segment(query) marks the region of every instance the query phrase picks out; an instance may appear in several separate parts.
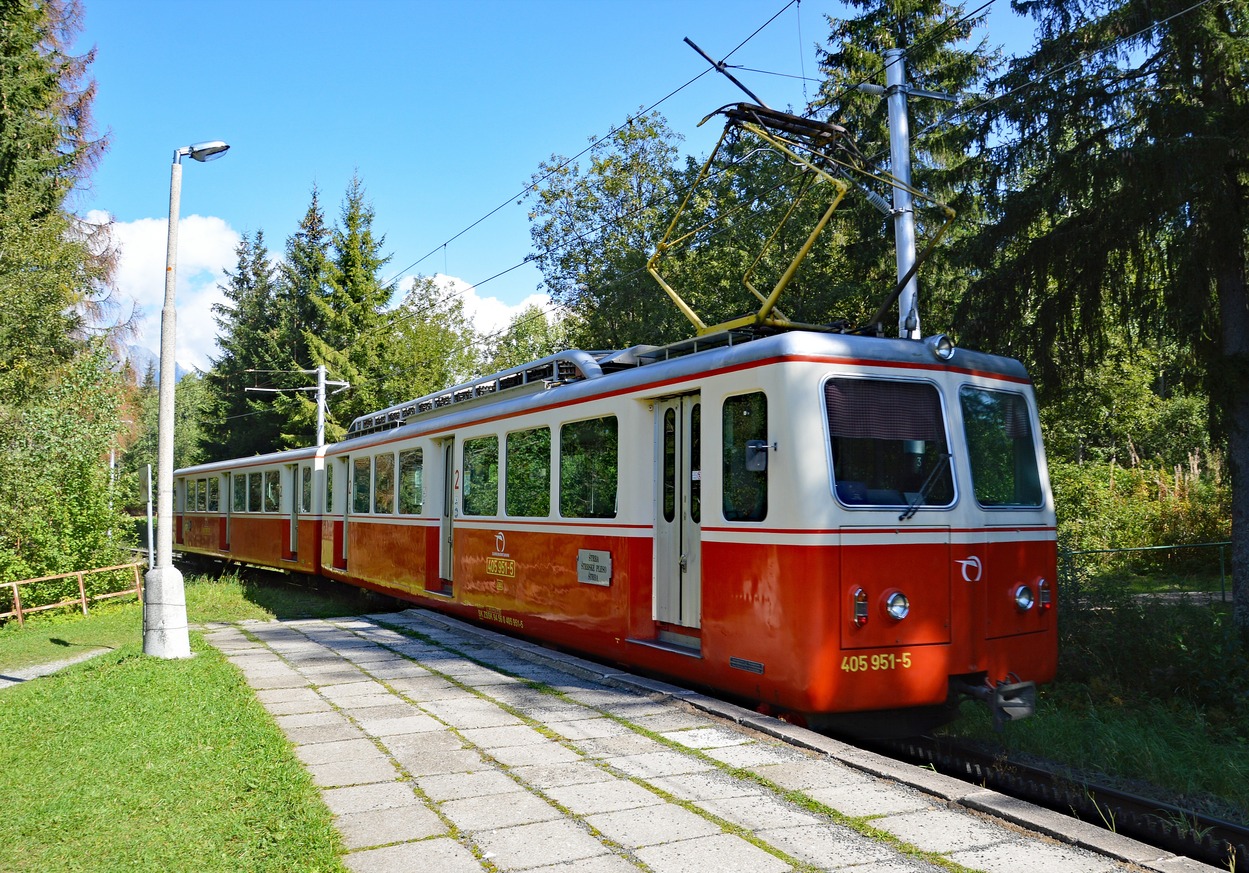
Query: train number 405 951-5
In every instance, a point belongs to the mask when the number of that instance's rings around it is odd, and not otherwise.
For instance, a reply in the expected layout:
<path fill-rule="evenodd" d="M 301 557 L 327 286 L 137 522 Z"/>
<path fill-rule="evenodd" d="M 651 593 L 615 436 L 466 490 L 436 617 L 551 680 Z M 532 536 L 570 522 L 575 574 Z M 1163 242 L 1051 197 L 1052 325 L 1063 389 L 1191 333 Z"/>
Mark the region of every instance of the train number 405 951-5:
<path fill-rule="evenodd" d="M 912 665 L 910 652 L 903 652 L 899 654 L 889 653 L 866 655 L 844 656 L 841 665 L 842 671 L 854 673 L 861 672 L 884 671 L 899 669 L 909 669 Z"/>

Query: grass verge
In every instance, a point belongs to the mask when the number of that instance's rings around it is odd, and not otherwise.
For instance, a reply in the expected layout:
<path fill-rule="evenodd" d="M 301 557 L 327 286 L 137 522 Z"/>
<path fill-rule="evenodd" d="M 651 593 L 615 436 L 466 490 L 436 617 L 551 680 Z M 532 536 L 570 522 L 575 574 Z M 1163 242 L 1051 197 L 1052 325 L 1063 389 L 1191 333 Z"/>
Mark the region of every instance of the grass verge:
<path fill-rule="evenodd" d="M 188 620 L 192 624 L 254 620 L 336 617 L 396 609 L 393 599 L 327 580 L 314 580 L 250 568 L 225 573 L 187 574 L 185 586 Z M 85 619 L 75 606 L 55 613 L 40 613 L 28 619 L 24 628 L 13 621 L 0 628 L 0 672 L 66 659 L 77 653 L 99 648 L 116 649 L 131 643 L 142 644 L 142 609 L 136 598 L 118 599 L 93 606 Z"/>
<path fill-rule="evenodd" d="M 166 661 L 143 656 L 135 643 L 48 677 L 4 690 L 0 715 L 0 735 L 6 739 L 0 759 L 0 869 L 54 871 L 134 870 L 187 871 L 341 871 L 340 845 L 328 811 L 285 740 L 236 669 L 193 633 L 194 659 Z"/>

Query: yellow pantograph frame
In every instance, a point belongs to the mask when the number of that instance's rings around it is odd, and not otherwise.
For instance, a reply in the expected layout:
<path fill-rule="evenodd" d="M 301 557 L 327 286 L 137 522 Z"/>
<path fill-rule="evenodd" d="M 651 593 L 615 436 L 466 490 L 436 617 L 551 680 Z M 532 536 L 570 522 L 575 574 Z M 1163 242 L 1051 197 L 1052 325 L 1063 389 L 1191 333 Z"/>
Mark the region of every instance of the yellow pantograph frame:
<path fill-rule="evenodd" d="M 677 210 L 663 237 L 647 262 L 647 270 L 694 326 L 699 336 L 750 326 L 828 330 L 827 326 L 790 321 L 775 305 L 851 187 L 848 183 L 832 175 L 801 151 L 808 150 L 820 159 L 855 172 L 865 171 L 780 136 L 757 123 L 744 121 L 731 121 L 726 127 Z M 676 238 L 672 235 L 695 190 L 708 177 L 710 168 L 729 132 L 734 126 L 753 134 L 777 150 L 794 164 L 810 171 L 793 202 L 742 278 L 743 284 L 762 304 L 755 314 L 708 326 L 658 271 L 658 262 L 668 252 L 709 227 L 724 216 L 719 216 Z M 833 185 L 835 195 L 821 217 L 768 294 L 764 294 L 752 282 L 755 270 L 773 245 L 803 197 L 817 181 Z M 912 196 L 934 203 L 944 212 L 946 220 L 916 260 L 916 267 L 925 260 L 953 222 L 955 214 L 951 208 L 906 185 Z M 865 174 L 895 187 L 902 184 L 890 175 Z"/>

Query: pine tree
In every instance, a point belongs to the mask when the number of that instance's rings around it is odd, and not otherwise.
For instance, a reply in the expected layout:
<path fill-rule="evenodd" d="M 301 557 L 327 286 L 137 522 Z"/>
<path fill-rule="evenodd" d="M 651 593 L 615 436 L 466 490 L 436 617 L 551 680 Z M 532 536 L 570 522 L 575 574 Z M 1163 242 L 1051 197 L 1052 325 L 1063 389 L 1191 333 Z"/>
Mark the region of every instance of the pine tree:
<path fill-rule="evenodd" d="M 334 378 L 352 383 L 350 388 L 327 414 L 327 438 L 334 439 L 353 418 L 406 399 L 391 395 L 384 383 L 386 348 L 391 339 L 386 311 L 393 289 L 383 284 L 379 272 L 390 259 L 381 253 L 385 240 L 373 234 L 374 211 L 366 201 L 364 187 L 358 176 L 354 176 L 347 190 L 338 224 L 331 233 L 330 260 L 326 273 L 325 294 L 314 297 L 316 330 L 305 329 L 304 338 L 314 365 L 325 365 Z M 294 421 L 315 417 L 315 402 L 303 396 L 297 401 L 300 411 Z"/>
<path fill-rule="evenodd" d="M 236 249 L 236 268 L 221 289 L 227 302 L 212 307 L 218 326 L 218 344 L 222 353 L 206 376 L 207 409 L 203 429 L 203 451 L 213 460 L 250 456 L 277 450 L 284 423 L 269 394 L 247 394 L 247 387 L 286 386 L 290 361 L 281 328 L 278 284 L 262 230 L 251 236 L 244 234 Z"/>
<path fill-rule="evenodd" d="M 821 52 L 820 63 L 825 79 L 809 110 L 846 128 L 858 155 L 845 179 L 855 185 L 842 208 L 848 220 L 834 251 L 815 256 L 812 267 L 837 294 L 827 315 L 864 323 L 897 284 L 893 220 L 868 201 L 861 189 L 872 190 L 893 205 L 893 187 L 868 175 L 891 172 L 887 98 L 858 87 L 886 85 L 885 51 L 903 49 L 906 85 L 966 100 L 980 87 L 998 59 L 985 43 L 967 44 L 985 14 L 966 16 L 966 6 L 936 0 L 883 4 L 870 0 L 850 0 L 858 16 L 834 21 L 827 48 Z M 972 147 L 976 128 L 967 120 L 951 112 L 949 103 L 916 95 L 907 101 L 912 150 L 912 186 L 928 196 L 915 199 L 916 238 L 920 254 L 946 218 L 943 212 L 932 207 L 935 200 L 951 205 L 958 217 L 943 242 L 921 266 L 918 273 L 921 328 L 952 329 L 952 309 L 965 287 L 965 271 L 953 262 L 958 240 L 976 232 L 980 205 L 962 191 L 983 173 L 982 159 Z"/>

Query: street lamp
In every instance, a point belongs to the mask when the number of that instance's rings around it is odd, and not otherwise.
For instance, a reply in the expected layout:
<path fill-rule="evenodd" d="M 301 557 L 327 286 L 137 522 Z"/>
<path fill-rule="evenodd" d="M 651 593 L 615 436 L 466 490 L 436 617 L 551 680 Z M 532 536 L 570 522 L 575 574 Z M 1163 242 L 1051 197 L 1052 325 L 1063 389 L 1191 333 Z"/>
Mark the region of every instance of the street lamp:
<path fill-rule="evenodd" d="M 221 157 L 230 147 L 222 141 L 211 141 L 180 148 L 174 152 L 171 176 L 164 301 L 162 311 L 158 403 L 158 499 L 157 544 L 155 563 L 145 575 L 143 647 L 146 654 L 169 659 L 190 657 L 185 595 L 182 573 L 173 565 L 173 481 L 174 459 L 175 342 L 176 324 L 175 301 L 176 259 L 181 184 L 181 160 L 185 155 L 203 163 Z"/>

